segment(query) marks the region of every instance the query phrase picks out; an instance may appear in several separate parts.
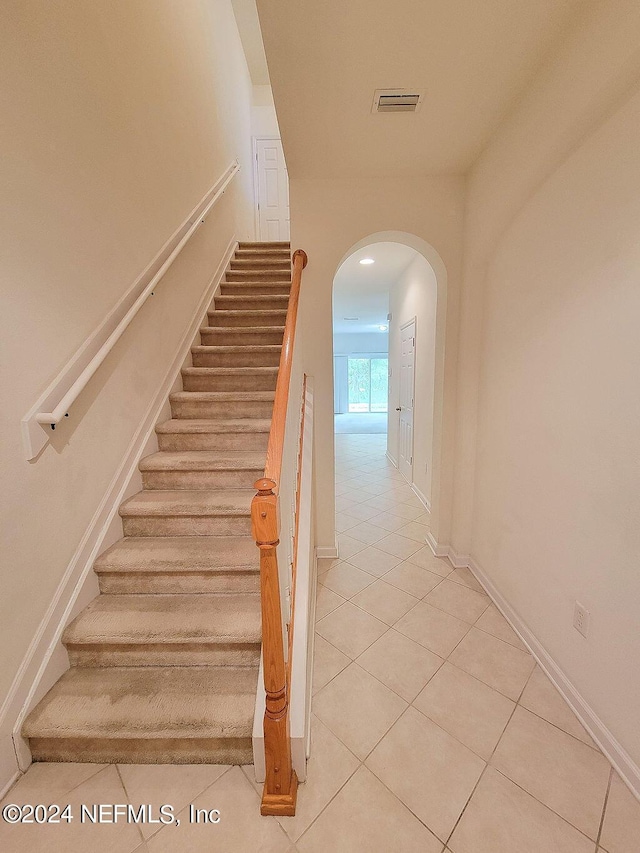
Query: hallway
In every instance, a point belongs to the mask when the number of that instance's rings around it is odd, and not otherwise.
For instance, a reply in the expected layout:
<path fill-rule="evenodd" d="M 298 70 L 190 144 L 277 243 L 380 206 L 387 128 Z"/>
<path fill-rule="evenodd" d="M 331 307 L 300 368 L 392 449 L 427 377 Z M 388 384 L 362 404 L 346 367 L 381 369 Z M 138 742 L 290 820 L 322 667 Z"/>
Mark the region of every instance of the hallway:
<path fill-rule="evenodd" d="M 172 803 L 181 826 L 100 825 L 14 826 L 0 821 L 0 849 L 11 853 L 27 848 L 34 853 L 57 849 L 63 835 L 65 853 L 91 849 L 98 853 L 204 853 L 214 848 L 233 853 L 389 853 L 636 853 L 640 827 L 640 807 L 467 569 L 453 570 L 447 560 L 435 558 L 424 541 L 428 515 L 386 456 L 384 435 L 337 435 L 336 440 L 337 519 L 342 560 L 320 560 L 311 752 L 307 782 L 300 786 L 295 818 L 260 818 L 252 767 L 144 765 L 34 764 L 1 803 L 71 803 L 76 814 L 80 803 L 152 803 L 156 815 L 161 803 Z M 220 824 L 204 826 L 189 823 L 189 802 L 201 809 L 220 809 Z"/>
<path fill-rule="evenodd" d="M 385 438 L 377 435 L 337 435 L 336 440 L 336 505 L 341 561 L 320 560 L 314 683 L 317 751 L 319 734 L 333 747 L 344 778 L 351 777 L 297 844 L 301 851 L 424 851 L 462 853 L 635 853 L 640 835 L 640 807 L 467 568 L 454 570 L 448 560 L 436 558 L 423 542 L 428 516 L 398 472 L 385 458 Z M 311 780 L 322 758 L 316 750 L 310 764 Z"/>

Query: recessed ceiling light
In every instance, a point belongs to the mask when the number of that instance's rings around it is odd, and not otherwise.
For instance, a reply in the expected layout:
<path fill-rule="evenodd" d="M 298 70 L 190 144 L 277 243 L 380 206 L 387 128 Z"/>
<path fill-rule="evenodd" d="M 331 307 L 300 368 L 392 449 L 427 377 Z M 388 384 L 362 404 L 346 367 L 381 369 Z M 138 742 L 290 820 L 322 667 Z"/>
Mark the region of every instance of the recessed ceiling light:
<path fill-rule="evenodd" d="M 365 265 L 369 265 L 375 263 L 374 259 L 370 258 L 364 258 L 359 261 L 360 264 Z"/>
<path fill-rule="evenodd" d="M 357 321 L 360 319 L 357 317 L 344 317 L 343 319 L 346 321 Z"/>
<path fill-rule="evenodd" d="M 378 329 L 383 332 L 388 330 L 388 326 L 386 325 L 380 325 L 379 324 Z"/>

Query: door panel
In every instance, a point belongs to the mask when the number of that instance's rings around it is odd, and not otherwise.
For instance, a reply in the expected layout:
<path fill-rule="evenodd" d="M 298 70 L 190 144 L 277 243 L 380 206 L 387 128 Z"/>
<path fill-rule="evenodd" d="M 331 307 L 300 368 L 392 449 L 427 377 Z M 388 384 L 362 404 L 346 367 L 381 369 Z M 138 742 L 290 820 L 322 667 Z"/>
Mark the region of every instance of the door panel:
<path fill-rule="evenodd" d="M 399 394 L 399 457 L 398 462 L 400 471 L 409 482 L 413 481 L 412 473 L 413 463 L 413 423 L 414 399 L 415 347 L 415 319 L 401 328 L 401 348 Z"/>
<path fill-rule="evenodd" d="M 289 207 L 288 176 L 280 139 L 266 139 L 256 138 L 258 225 L 258 239 L 265 241 L 289 241 Z"/>

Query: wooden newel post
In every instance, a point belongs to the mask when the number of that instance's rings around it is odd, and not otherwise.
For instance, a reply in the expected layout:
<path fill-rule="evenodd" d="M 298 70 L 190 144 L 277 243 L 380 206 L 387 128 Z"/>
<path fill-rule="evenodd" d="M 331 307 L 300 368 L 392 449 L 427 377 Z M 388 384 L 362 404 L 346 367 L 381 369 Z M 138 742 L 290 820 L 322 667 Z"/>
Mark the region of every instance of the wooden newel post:
<path fill-rule="evenodd" d="M 298 780 L 295 772 L 292 768 L 289 729 L 289 699 L 283 637 L 280 589 L 276 548 L 279 541 L 279 527 L 277 509 L 276 483 L 267 477 L 255 482 L 257 492 L 252 501 L 251 512 L 253 537 L 260 551 L 260 564 L 264 684 L 266 695 L 264 731 L 266 774 L 261 805 L 261 815 L 291 816 L 295 814 Z"/>

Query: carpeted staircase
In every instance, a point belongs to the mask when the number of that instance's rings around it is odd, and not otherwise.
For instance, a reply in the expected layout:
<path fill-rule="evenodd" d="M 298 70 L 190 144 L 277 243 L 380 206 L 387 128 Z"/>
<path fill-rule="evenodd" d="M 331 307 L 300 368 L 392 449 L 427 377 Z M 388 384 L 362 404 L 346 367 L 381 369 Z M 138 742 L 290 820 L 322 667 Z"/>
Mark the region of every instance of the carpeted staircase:
<path fill-rule="evenodd" d="M 254 481 L 262 476 L 291 279 L 289 243 L 240 243 L 204 328 L 200 330 L 201 345 L 192 347 L 192 366 L 182 370 L 183 391 L 170 395 L 172 419 L 156 427 L 159 451 L 141 460 L 143 489 L 120 506 L 124 536 L 94 562 L 101 593 L 63 632 L 71 667 L 28 716 L 22 729 L 36 761 L 151 763 L 252 763 L 251 736 L 261 643 L 258 551 L 251 537 L 250 510 Z"/>

